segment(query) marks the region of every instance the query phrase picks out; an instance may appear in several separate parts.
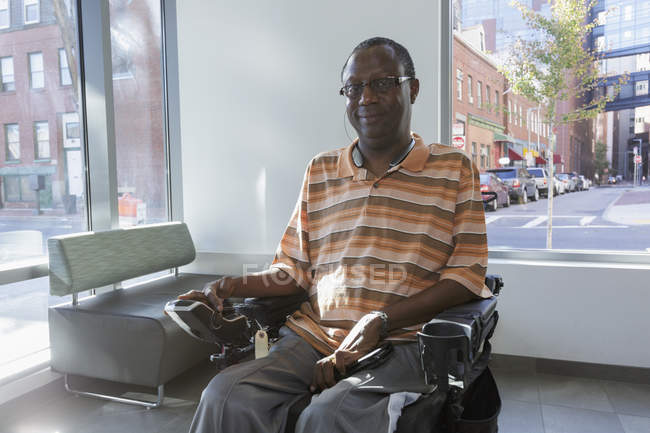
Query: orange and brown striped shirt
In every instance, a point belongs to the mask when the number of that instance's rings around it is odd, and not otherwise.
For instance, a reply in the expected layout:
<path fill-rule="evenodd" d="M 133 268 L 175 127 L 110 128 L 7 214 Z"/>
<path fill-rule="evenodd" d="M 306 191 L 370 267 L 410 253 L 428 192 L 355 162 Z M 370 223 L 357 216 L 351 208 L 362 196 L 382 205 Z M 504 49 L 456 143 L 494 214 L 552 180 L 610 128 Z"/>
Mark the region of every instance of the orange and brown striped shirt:
<path fill-rule="evenodd" d="M 437 144 L 425 145 L 420 137 L 413 133 L 416 144 L 403 161 L 378 178 L 366 169 L 356 167 L 351 156 L 356 141 L 347 147 L 317 155 L 307 167 L 300 195 L 271 267 L 285 270 L 309 295 L 309 300 L 287 319 L 287 325 L 325 355 L 332 353 L 359 319 L 368 312 L 378 310 L 435 285 L 439 281 L 445 279 L 455 280 L 477 295 L 488 298 L 491 294 L 484 284 L 487 261 L 487 239 L 478 171 L 466 155 L 450 147 Z M 391 331 L 388 340 L 413 341 L 421 325 Z"/>

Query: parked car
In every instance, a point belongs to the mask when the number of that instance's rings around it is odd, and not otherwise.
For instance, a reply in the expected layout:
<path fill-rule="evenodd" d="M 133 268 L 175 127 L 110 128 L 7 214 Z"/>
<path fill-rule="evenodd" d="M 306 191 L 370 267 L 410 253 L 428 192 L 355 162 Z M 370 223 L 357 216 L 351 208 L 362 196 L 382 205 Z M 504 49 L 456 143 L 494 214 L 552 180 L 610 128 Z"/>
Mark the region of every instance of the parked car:
<path fill-rule="evenodd" d="M 496 211 L 499 206 L 504 207 L 510 206 L 510 195 L 508 186 L 494 173 L 482 173 L 480 176 L 480 188 L 481 192 L 495 192 L 497 195 L 497 199 L 486 204 L 486 209 Z M 490 196 L 483 196 L 484 200 Z"/>
<path fill-rule="evenodd" d="M 613 176 L 609 176 L 608 179 L 608 184 L 616 184 L 617 182 L 616 178 Z"/>
<path fill-rule="evenodd" d="M 577 187 L 577 183 L 575 179 L 576 178 L 571 177 L 571 173 L 559 173 L 558 176 L 564 184 L 565 186 L 565 191 L 568 192 L 572 192 L 576 191 Z"/>
<path fill-rule="evenodd" d="M 527 170 L 534 178 L 536 182 L 537 188 L 542 196 L 548 197 L 548 189 L 549 177 L 547 172 L 545 168 L 537 167 L 528 167 Z"/>
<path fill-rule="evenodd" d="M 591 185 L 591 181 L 583 175 L 579 175 L 578 177 L 582 180 L 583 186 L 583 190 L 589 190 Z"/>
<path fill-rule="evenodd" d="M 555 195 L 559 195 L 564 194 L 567 192 L 565 183 L 559 178 L 557 174 L 555 175 L 554 176 L 554 181 Z"/>
<path fill-rule="evenodd" d="M 505 168 L 491 169 L 486 171 L 495 174 L 509 186 L 510 198 L 523 203 L 527 203 L 528 199 L 535 201 L 539 199 L 539 191 L 535 180 L 525 167 L 503 167 Z"/>
<path fill-rule="evenodd" d="M 575 181 L 576 185 L 576 191 L 583 191 L 584 189 L 584 183 L 582 178 L 575 172 L 571 172 L 570 174 L 569 172 L 570 177 Z"/>

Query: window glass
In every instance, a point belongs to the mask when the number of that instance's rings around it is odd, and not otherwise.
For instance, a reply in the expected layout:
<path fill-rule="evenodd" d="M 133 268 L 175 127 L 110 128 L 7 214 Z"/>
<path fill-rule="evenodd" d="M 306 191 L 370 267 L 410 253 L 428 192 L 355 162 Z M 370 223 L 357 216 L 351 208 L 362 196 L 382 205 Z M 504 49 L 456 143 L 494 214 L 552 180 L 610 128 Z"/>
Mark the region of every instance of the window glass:
<path fill-rule="evenodd" d="M 650 106 L 647 99 L 650 94 L 650 1 L 614 0 L 597 1 L 589 17 L 578 18 L 581 23 L 598 18 L 598 25 L 588 40 L 598 57 L 593 65 L 601 76 L 593 94 L 614 97 L 618 86 L 614 85 L 620 75 L 627 74 L 628 78 L 614 102 L 607 105 L 606 111 L 590 119 L 560 125 L 547 123 L 545 105 L 516 92 L 517 85 L 506 80 L 502 72 L 513 59 L 513 46 L 523 40 L 534 42 L 541 48 L 552 42 L 548 33 L 532 30 L 520 11 L 510 0 L 451 0 L 457 18 L 452 44 L 454 69 L 463 65 L 464 74 L 475 76 L 477 106 L 502 106 L 503 115 L 487 116 L 473 107 L 452 101 L 454 119 L 466 118 L 465 139 L 468 145 L 464 150 L 481 171 L 510 169 L 497 174 L 518 191 L 511 194 L 512 206 L 498 209 L 486 218 L 489 249 L 546 249 L 549 220 L 552 225 L 552 249 L 557 250 L 589 250 L 650 252 Z M 562 119 L 575 110 L 589 105 L 589 100 L 573 93 L 572 72 L 568 72 L 569 89 L 564 100 L 556 101 L 556 119 Z M 543 17 L 552 20 L 556 2 L 544 0 L 517 2 Z M 478 27 L 483 33 L 485 52 L 466 51 L 463 47 L 469 44 Z M 525 168 L 538 179 L 518 178 L 516 169 Z M 551 166 L 556 176 L 555 191 L 551 190 L 548 176 Z M 531 189 L 537 189 L 541 199 L 537 200 Z M 521 199 L 525 187 L 528 201 Z M 486 85 L 480 94 L 481 85 L 476 78 Z M 548 204 L 553 196 L 552 211 Z M 562 14 L 574 12 L 567 9 Z"/>
<path fill-rule="evenodd" d="M 34 124 L 36 143 L 35 141 L 36 159 L 50 159 L 50 147 L 49 130 L 49 126 L 47 121 L 41 121 Z"/>
<path fill-rule="evenodd" d="M 1 86 L 0 91 L 6 92 L 15 90 L 14 67 L 13 61 L 13 57 L 4 57 L 0 59 L 0 84 Z"/>
<path fill-rule="evenodd" d="M 0 266 L 6 268 L 47 262 L 47 238 L 56 235 L 87 231 L 85 160 L 80 123 L 81 100 L 76 86 L 61 86 L 59 65 L 66 65 L 71 83 L 78 81 L 78 61 L 63 54 L 78 52 L 77 39 L 76 1 L 67 2 L 60 15 L 53 10 L 65 3 L 61 0 L 42 2 L 31 0 L 13 0 L 8 3 L 18 20 L 0 33 L 1 83 L 0 108 Z M 6 372 L 9 364 L 20 363 L 36 353 L 43 353 L 49 346 L 47 328 L 48 286 L 46 278 L 0 286 L 0 348 L 0 379 Z M 63 39 L 62 32 L 72 37 Z M 0 9 L 6 3 L 0 0 Z"/>
<path fill-rule="evenodd" d="M 29 56 L 30 78 L 31 89 L 37 89 L 44 88 L 45 75 L 44 71 L 43 58 L 43 54 L 40 52 L 36 53 L 30 53 Z"/>
<path fill-rule="evenodd" d="M 40 4 L 39 0 L 24 0 L 24 8 L 25 24 L 32 24 L 40 22 Z"/>
<path fill-rule="evenodd" d="M 481 81 L 477 81 L 477 87 L 476 91 L 477 99 L 477 108 L 482 108 L 482 83 Z"/>
<path fill-rule="evenodd" d="M 472 79 L 471 75 L 468 75 L 467 87 L 468 91 L 468 95 L 469 103 L 472 104 L 473 102 L 473 87 Z"/>
<path fill-rule="evenodd" d="M 0 0 L 0 29 L 9 27 L 10 25 L 10 17 L 9 4 L 9 0 Z"/>
<path fill-rule="evenodd" d="M 457 69 L 456 72 L 456 86 L 457 98 L 458 100 L 462 100 L 462 93 L 463 79 L 463 75 L 461 70 Z"/>
<path fill-rule="evenodd" d="M 115 130 L 116 140 L 119 220 L 121 226 L 158 222 L 168 220 L 165 168 L 166 161 L 162 103 L 163 94 L 161 61 L 162 55 L 161 13 L 159 0 L 144 0 L 136 2 L 112 0 L 110 4 L 110 14 L 113 67 L 113 85 L 115 112 Z"/>
<path fill-rule="evenodd" d="M 72 78 L 71 76 L 66 53 L 64 48 L 60 48 L 59 51 L 60 80 L 60 84 L 64 86 L 72 84 Z"/>

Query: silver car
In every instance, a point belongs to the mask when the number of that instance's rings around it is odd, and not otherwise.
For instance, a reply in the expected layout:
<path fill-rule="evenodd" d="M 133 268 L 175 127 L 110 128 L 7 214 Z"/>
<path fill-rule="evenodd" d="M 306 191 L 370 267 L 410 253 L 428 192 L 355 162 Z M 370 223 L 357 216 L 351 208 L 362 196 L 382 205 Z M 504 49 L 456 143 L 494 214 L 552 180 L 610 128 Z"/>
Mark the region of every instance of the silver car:
<path fill-rule="evenodd" d="M 528 167 L 527 170 L 534 178 L 536 182 L 537 188 L 542 196 L 548 197 L 549 177 L 547 172 L 545 168 L 537 167 Z"/>

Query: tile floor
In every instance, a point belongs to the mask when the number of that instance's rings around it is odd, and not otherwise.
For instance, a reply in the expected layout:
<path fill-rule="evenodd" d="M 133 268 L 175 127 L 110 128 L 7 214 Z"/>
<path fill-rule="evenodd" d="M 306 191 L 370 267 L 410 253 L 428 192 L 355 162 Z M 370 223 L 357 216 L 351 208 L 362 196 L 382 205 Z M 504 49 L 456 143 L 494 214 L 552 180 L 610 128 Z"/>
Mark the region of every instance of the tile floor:
<path fill-rule="evenodd" d="M 493 369 L 504 403 L 499 421 L 499 433 L 650 433 L 650 385 L 646 385 L 545 374 L 519 368 L 509 368 L 500 364 Z M 164 406 L 154 410 L 146 410 L 131 406 L 91 399 L 74 397 L 65 392 L 60 381 L 49 385 L 43 389 L 0 407 L 0 433 L 186 433 L 202 389 L 215 372 L 209 362 L 198 366 L 168 384 Z M 119 386 L 94 381 L 92 385 L 119 392 Z"/>

